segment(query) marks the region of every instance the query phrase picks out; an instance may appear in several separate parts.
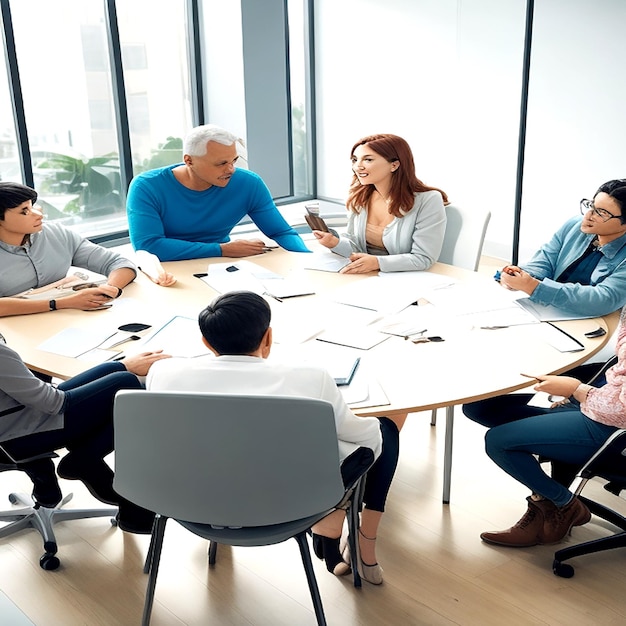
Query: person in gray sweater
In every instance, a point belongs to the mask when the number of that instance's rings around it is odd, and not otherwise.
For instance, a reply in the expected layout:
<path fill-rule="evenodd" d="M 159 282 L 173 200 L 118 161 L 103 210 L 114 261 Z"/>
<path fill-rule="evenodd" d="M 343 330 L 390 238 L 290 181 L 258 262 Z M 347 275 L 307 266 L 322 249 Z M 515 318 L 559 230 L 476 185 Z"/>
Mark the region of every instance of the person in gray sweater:
<path fill-rule="evenodd" d="M 44 223 L 43 210 L 35 204 L 39 195 L 34 189 L 15 182 L 0 182 L 0 317 L 4 316 L 37 313 L 64 308 L 91 310 L 101 308 L 120 296 L 124 287 L 135 279 L 137 270 L 133 263 L 116 252 L 86 240 L 77 233 L 57 223 Z M 71 266 L 82 268 L 107 277 L 107 283 L 75 291 L 65 291 L 70 294 L 60 299 L 31 299 L 18 296 L 25 292 L 56 283 L 65 278 Z"/>
<path fill-rule="evenodd" d="M 103 502 L 119 506 L 118 522 L 121 529 L 133 532 L 151 532 L 153 514 L 121 498 L 113 489 L 113 473 L 103 458 L 113 450 L 113 402 L 116 392 L 121 389 L 138 389 L 143 387 L 137 376 L 145 376 L 153 362 L 168 357 L 160 352 L 149 352 L 114 362 L 103 363 L 55 386 L 36 377 L 27 367 L 17 352 L 8 347 L 0 334 L 0 456 L 17 464 L 17 468 L 27 473 L 33 482 L 33 499 L 42 506 L 54 507 L 62 498 L 52 459 L 36 457 L 65 447 L 69 451 L 60 461 L 57 469 L 59 476 L 72 480 L 81 480 L 95 497 Z"/>

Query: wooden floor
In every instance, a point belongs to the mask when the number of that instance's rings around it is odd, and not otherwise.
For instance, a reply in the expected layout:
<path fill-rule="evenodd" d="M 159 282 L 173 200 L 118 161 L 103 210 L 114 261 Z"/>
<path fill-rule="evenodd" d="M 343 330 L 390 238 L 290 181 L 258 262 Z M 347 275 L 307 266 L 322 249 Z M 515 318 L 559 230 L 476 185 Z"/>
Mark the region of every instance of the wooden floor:
<path fill-rule="evenodd" d="M 526 490 L 496 468 L 483 452 L 483 428 L 456 414 L 451 505 L 441 504 L 444 416 L 440 411 L 439 424 L 431 428 L 429 413 L 412 414 L 401 436 L 401 459 L 379 535 L 379 559 L 385 570 L 385 582 L 380 588 L 364 583 L 362 590 L 353 589 L 349 578 L 335 578 L 315 559 L 315 567 L 329 624 L 372 625 L 387 624 L 452 624 L 512 626 L 516 624 L 622 624 L 626 622 L 626 552 L 616 551 L 573 559 L 577 574 L 571 579 L 556 578 L 551 571 L 553 545 L 517 550 L 487 546 L 478 539 L 481 530 L 506 528 L 524 512 Z M 38 534 L 29 530 L 0 541 L 0 589 L 36 626 L 126 626 L 140 623 L 146 579 L 141 570 L 149 538 L 127 534 L 110 526 L 106 518 L 66 522 L 57 526 L 61 569 L 47 573 L 37 565 L 42 549 Z M 207 567 L 206 544 L 172 522 L 168 524 L 152 622 L 155 626 L 196 624 L 289 626 L 316 624 L 295 541 L 263 548 L 220 548 L 216 567 Z M 565 543 L 573 543 L 608 534 L 608 528 L 595 519 L 585 527 L 576 529 Z M 0 498 L 14 488 L 29 489 L 28 480 L 18 472 L 0 473 Z M 74 490 L 73 506 L 96 504 L 80 483 L 62 481 L 63 490 Z M 611 505 L 622 503 L 594 483 L 586 491 Z M 0 616 L 0 624 L 11 625 Z"/>

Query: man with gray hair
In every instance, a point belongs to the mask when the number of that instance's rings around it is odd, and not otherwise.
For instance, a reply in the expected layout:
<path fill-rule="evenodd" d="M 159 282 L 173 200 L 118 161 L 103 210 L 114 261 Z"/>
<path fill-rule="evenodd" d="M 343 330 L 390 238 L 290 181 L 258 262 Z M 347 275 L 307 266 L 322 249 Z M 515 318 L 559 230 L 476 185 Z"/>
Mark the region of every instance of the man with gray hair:
<path fill-rule="evenodd" d="M 230 232 L 241 219 L 248 216 L 264 234 L 285 249 L 296 252 L 310 252 L 294 228 L 290 227 L 277 208 L 266 185 L 258 175 L 248 170 L 235 168 L 238 157 L 236 143 L 240 140 L 233 134 L 215 125 L 205 125 L 194 128 L 183 142 L 183 163 L 147 171 L 134 178 L 128 192 L 127 205 L 130 239 L 135 250 L 145 250 L 154 254 L 161 260 L 168 261 L 208 257 L 243 257 L 261 254 L 268 250 L 261 239 L 246 239 L 230 240 Z"/>

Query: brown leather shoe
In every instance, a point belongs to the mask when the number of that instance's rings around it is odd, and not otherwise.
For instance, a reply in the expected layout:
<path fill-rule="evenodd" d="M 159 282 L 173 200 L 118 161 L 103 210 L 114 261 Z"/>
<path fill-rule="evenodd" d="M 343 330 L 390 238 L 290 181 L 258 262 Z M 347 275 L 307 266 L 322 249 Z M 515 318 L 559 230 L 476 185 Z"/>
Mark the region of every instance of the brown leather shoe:
<path fill-rule="evenodd" d="M 585 524 L 591 520 L 591 513 L 585 504 L 575 496 L 568 504 L 563 507 L 556 507 L 550 500 L 542 500 L 535 503 L 542 512 L 544 521 L 543 526 L 539 534 L 539 539 L 541 544 L 550 544 L 560 542 L 571 530 L 572 526 L 580 526 Z"/>
<path fill-rule="evenodd" d="M 532 499 L 527 497 L 528 507 L 523 517 L 512 527 L 503 531 L 483 532 L 480 536 L 483 541 L 493 544 L 511 547 L 528 547 L 540 544 L 540 534 L 543 530 L 544 522 L 543 512 Z"/>

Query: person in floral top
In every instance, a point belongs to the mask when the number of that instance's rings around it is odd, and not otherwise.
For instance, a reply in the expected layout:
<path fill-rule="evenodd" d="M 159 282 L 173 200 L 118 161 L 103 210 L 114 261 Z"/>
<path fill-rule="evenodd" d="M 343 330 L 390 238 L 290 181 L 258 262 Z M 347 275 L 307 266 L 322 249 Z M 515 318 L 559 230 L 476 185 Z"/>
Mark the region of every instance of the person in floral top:
<path fill-rule="evenodd" d="M 626 427 L 626 306 L 621 314 L 616 347 L 617 363 L 606 372 L 606 382 L 601 386 L 588 385 L 573 376 L 537 375 L 534 390 L 568 398 L 572 401 L 546 413 L 494 426 L 487 431 L 485 438 L 486 450 L 491 459 L 511 476 L 532 490 L 526 513 L 514 526 L 506 530 L 481 533 L 481 539 L 488 543 L 513 547 L 524 547 L 558 542 L 574 527 L 587 523 L 591 516 L 586 506 L 562 482 L 544 473 L 538 456 L 579 468 L 591 458 L 615 430 Z"/>

